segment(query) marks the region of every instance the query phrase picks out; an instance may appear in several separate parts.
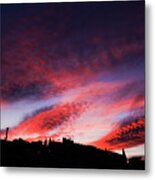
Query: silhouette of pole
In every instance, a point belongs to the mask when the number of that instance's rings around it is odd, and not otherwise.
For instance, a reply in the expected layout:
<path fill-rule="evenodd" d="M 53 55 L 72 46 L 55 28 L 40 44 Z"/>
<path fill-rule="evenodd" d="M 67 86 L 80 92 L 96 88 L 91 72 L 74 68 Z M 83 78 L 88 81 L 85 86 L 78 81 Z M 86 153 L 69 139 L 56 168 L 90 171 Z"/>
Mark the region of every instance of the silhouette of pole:
<path fill-rule="evenodd" d="M 123 159 L 124 158 L 126 162 L 127 159 L 126 154 L 124 148 L 122 150 Z"/>
<path fill-rule="evenodd" d="M 7 142 L 8 136 L 9 128 L 7 126 L 6 131 L 6 135 L 5 139 Z"/>

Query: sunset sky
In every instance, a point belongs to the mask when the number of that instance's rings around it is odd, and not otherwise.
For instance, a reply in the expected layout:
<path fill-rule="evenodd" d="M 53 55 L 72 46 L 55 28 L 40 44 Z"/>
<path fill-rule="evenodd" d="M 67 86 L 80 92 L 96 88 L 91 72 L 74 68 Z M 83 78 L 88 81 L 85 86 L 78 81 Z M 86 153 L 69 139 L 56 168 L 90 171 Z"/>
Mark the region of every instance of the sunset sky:
<path fill-rule="evenodd" d="M 1 65 L 2 63 L 1 80 L 1 138 L 4 138 L 4 132 L 6 127 L 10 127 L 9 139 L 22 138 L 29 141 L 43 140 L 48 137 L 56 141 L 60 141 L 64 137 L 70 138 L 79 143 L 92 145 L 98 148 L 118 151 L 125 148 L 129 156 L 136 155 L 144 155 L 144 78 L 144 1 L 132 1 L 128 2 L 65 3 L 25 4 L 14 4 L 2 5 L 1 11 L 2 25 L 1 33 L 2 35 Z"/>

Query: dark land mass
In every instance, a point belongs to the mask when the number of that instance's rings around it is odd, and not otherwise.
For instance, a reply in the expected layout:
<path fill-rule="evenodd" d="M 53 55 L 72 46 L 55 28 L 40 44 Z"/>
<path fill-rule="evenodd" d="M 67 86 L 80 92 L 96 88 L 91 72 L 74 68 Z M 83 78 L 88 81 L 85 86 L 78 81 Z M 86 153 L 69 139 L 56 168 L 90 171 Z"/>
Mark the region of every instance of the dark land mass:
<path fill-rule="evenodd" d="M 144 160 L 141 160 L 141 157 L 137 157 L 127 160 L 124 149 L 122 151 L 122 155 L 110 151 L 98 149 L 92 146 L 87 146 L 75 143 L 69 139 L 63 138 L 63 142 L 54 142 L 50 140 L 48 144 L 46 140 L 43 144 L 41 141 L 29 143 L 21 139 L 16 140 L 12 141 L 2 140 L 0 141 L 1 145 L 1 166 L 14 167 L 43 167 L 66 168 L 81 168 L 102 169 L 132 169 L 139 170 L 137 169 L 143 170 L 145 169 Z"/>

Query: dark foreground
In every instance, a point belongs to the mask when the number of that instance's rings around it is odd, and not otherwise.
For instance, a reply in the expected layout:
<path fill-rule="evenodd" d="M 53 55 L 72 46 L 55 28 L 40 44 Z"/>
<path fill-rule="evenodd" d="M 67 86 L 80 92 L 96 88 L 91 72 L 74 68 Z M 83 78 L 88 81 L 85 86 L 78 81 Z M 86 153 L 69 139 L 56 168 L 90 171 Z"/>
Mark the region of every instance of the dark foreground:
<path fill-rule="evenodd" d="M 76 144 L 72 141 L 64 138 L 62 143 L 58 142 L 52 142 L 50 141 L 47 146 L 47 141 L 43 144 L 41 141 L 29 143 L 22 140 L 22 139 L 10 141 L 1 140 L 1 166 L 16 167 L 46 167 L 69 168 L 77 168 L 110 169 L 125 169 L 144 170 L 145 168 L 144 161 L 140 157 L 136 157 L 128 160 L 127 164 L 127 160 L 124 150 L 122 155 L 108 151 L 104 151 L 96 148 L 92 146 L 87 146 Z"/>

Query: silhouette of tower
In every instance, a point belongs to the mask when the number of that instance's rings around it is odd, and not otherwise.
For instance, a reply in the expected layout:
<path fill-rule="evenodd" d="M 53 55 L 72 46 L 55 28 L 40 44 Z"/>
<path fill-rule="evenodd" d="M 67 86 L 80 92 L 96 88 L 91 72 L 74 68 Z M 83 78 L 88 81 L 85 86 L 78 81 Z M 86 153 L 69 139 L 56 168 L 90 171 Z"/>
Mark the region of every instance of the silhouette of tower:
<path fill-rule="evenodd" d="M 66 144 L 70 145 L 74 143 L 75 142 L 70 139 L 66 139 L 68 138 L 63 137 L 63 144 L 64 144 L 68 145 Z"/>
<path fill-rule="evenodd" d="M 7 142 L 8 136 L 9 128 L 7 126 L 6 130 L 6 134 L 5 139 Z"/>

